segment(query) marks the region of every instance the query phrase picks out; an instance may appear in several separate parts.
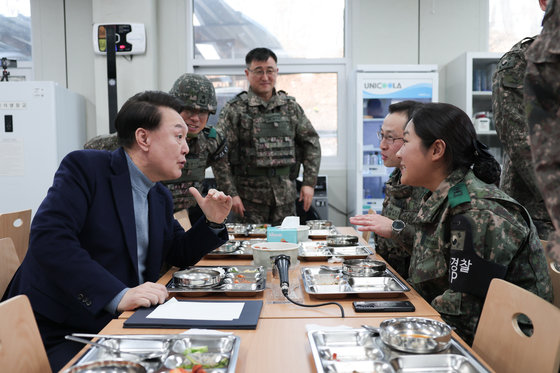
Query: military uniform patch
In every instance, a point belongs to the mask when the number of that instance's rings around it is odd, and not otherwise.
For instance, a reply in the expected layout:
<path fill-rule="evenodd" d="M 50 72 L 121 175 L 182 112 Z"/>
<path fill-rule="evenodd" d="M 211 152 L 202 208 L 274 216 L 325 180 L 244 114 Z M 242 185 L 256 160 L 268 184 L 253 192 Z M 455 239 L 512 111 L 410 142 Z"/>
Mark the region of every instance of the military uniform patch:
<path fill-rule="evenodd" d="M 481 258 L 475 251 L 473 241 L 473 235 L 471 222 L 465 215 L 455 215 L 451 220 L 451 244 L 449 270 L 449 283 L 452 290 L 471 294 L 483 298 L 486 296 L 490 283 L 493 278 L 505 278 L 507 267 Z"/>
<path fill-rule="evenodd" d="M 461 204 L 472 201 L 471 200 L 465 183 L 461 182 L 450 188 L 448 195 L 449 204 L 451 208 L 455 207 Z"/>

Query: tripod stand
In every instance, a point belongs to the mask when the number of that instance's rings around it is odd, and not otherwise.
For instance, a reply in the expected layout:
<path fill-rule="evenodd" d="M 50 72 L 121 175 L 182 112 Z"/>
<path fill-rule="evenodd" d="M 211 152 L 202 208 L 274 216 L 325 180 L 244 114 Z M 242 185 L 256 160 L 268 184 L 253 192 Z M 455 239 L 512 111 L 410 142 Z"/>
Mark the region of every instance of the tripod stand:
<path fill-rule="evenodd" d="M 0 81 L 9 81 L 8 76 L 9 78 L 10 73 L 7 70 L 9 63 L 8 59 L 4 57 L 4 58 L 1 59 L 2 63 L 3 72 L 2 77 Z"/>

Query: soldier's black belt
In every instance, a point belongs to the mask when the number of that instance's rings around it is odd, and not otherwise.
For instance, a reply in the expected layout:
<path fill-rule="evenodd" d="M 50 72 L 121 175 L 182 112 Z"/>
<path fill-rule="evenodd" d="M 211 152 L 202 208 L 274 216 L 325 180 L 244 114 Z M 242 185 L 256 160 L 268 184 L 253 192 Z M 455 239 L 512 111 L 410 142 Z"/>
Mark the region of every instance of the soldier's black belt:
<path fill-rule="evenodd" d="M 286 167 L 270 168 L 257 167 L 253 168 L 247 168 L 235 167 L 233 170 L 234 175 L 239 176 L 265 176 L 269 177 L 278 176 L 288 176 L 290 172 L 290 166 L 284 166 Z"/>

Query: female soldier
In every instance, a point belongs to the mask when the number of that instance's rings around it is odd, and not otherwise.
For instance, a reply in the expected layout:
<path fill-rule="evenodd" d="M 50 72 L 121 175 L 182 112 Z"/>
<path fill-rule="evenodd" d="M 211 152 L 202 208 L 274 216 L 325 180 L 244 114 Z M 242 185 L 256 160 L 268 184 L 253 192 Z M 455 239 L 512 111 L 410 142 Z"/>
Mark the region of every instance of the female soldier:
<path fill-rule="evenodd" d="M 526 289 L 550 301 L 552 297 L 552 289 L 544 253 L 534 226 L 525 208 L 493 185 L 499 178 L 499 165 L 483 144 L 477 140 L 475 130 L 468 116 L 461 110 L 450 104 L 433 103 L 422 106 L 413 116 L 404 131 L 404 144 L 397 154 L 401 160 L 402 184 L 426 187 L 429 191 L 425 196 L 417 217 L 418 222 L 409 272 L 409 282 L 442 316 L 446 322 L 456 327 L 458 334 L 468 342 L 472 341 L 491 278 L 501 278 Z"/>

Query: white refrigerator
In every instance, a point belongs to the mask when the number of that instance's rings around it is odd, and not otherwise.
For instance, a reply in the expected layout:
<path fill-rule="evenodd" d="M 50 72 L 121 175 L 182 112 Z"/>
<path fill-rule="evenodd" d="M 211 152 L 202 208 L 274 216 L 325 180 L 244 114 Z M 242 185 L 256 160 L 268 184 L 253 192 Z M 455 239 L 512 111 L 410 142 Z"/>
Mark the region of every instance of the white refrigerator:
<path fill-rule="evenodd" d="M 358 66 L 355 76 L 355 100 L 354 121 L 355 125 L 351 127 L 352 132 L 349 137 L 348 171 L 347 175 L 348 181 L 347 198 L 349 209 L 349 216 L 360 214 L 365 214 L 371 209 L 380 213 L 385 194 L 384 189 L 385 183 L 393 169 L 384 167 L 381 157 L 380 142 L 376 134 L 381 128 L 383 120 L 388 113 L 388 108 L 390 104 L 406 100 L 413 100 L 423 102 L 434 102 L 438 100 L 438 74 L 437 65 L 368 65 Z"/>
<path fill-rule="evenodd" d="M 70 91 L 54 82 L 42 81 L 30 81 L 26 82 L 0 82 L 0 213 L 31 209 L 33 216 L 46 195 L 61 160 L 69 152 L 82 148 L 86 140 L 86 125 L 85 102 L 83 97 Z"/>

